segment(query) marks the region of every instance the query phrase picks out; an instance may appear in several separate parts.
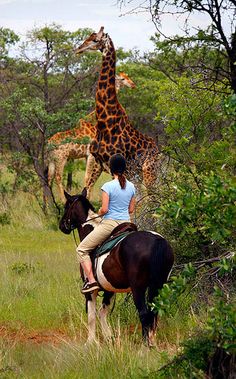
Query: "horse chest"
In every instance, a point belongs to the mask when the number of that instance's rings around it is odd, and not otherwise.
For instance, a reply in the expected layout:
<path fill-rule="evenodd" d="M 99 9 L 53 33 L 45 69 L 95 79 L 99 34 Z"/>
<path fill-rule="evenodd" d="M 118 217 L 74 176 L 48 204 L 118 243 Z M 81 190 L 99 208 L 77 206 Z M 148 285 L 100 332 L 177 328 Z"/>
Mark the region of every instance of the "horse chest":
<path fill-rule="evenodd" d="M 130 292 L 131 290 L 127 284 L 127 280 L 123 271 L 119 266 L 114 258 L 110 256 L 110 251 L 109 253 L 104 254 L 95 260 L 95 267 L 97 279 L 100 285 L 106 290 L 112 292 Z"/>

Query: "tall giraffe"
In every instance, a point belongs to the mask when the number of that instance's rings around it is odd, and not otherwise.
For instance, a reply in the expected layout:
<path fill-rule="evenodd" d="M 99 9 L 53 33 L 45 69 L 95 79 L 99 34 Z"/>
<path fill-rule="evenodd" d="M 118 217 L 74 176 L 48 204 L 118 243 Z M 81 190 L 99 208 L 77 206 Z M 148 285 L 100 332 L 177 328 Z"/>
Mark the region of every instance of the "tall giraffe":
<path fill-rule="evenodd" d="M 155 181 L 157 174 L 157 156 L 159 153 L 156 143 L 152 138 L 143 134 L 132 126 L 124 109 L 118 100 L 115 88 L 116 58 L 116 52 L 112 41 L 109 35 L 104 32 L 103 26 L 98 33 L 93 33 L 74 51 L 78 54 L 88 51 L 93 51 L 98 50 L 102 52 L 102 65 L 99 77 L 96 94 L 96 114 L 97 122 L 96 127 L 97 133 L 90 145 L 90 151 L 102 167 L 108 167 L 109 160 L 112 155 L 116 153 L 121 153 L 126 157 L 128 170 L 127 170 L 128 176 L 132 178 L 138 173 L 146 186 L 152 185 Z"/>
<path fill-rule="evenodd" d="M 94 125 L 96 122 L 96 112 L 92 111 L 86 118 L 86 120 L 80 120 L 77 126 L 71 130 L 55 133 L 48 141 L 48 147 L 53 149 L 49 150 L 48 161 L 49 161 L 48 168 L 48 183 L 50 187 L 54 176 L 59 190 L 61 201 L 64 202 L 64 189 L 62 184 L 63 170 L 68 159 L 74 159 L 87 158 L 85 178 L 85 186 L 88 192 L 88 197 L 91 193 L 91 189 L 103 170 L 100 164 L 96 162 L 92 154 L 89 153 L 89 142 L 96 137 L 96 130 Z M 126 87 L 134 88 L 135 86 L 134 82 L 125 73 L 121 72 L 116 76 L 116 80 L 115 84 L 117 93 L 122 87 L 128 86 Z"/>

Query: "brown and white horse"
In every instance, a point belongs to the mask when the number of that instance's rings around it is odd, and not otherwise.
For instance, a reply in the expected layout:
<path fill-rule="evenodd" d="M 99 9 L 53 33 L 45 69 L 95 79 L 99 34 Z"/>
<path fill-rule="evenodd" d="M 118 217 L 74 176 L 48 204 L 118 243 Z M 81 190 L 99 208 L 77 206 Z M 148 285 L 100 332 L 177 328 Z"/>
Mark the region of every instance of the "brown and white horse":
<path fill-rule="evenodd" d="M 157 321 L 157 316 L 150 308 L 150 304 L 157 295 L 159 291 L 167 280 L 174 262 L 174 255 L 172 249 L 167 241 L 157 233 L 148 231 L 134 231 L 126 236 L 119 244 L 108 253 L 100 257 L 95 259 L 94 270 L 102 291 L 104 291 L 102 307 L 99 313 L 102 330 L 105 338 L 111 338 L 111 331 L 107 322 L 107 316 L 111 298 L 116 292 L 132 292 L 133 299 L 138 312 L 142 327 L 142 333 L 144 341 L 149 346 L 154 345 L 154 337 Z M 59 227 L 62 232 L 66 234 L 70 234 L 72 230 L 77 228 L 81 241 L 89 233 L 90 233 L 100 220 L 97 216 L 92 205 L 86 197 L 87 193 L 85 188 L 81 195 L 76 195 L 72 196 L 65 192 L 66 201 L 64 213 L 60 221 Z M 96 311 L 96 298 L 99 291 L 95 291 L 92 295 L 86 295 L 88 314 L 88 342 L 96 340 L 95 333 Z"/>

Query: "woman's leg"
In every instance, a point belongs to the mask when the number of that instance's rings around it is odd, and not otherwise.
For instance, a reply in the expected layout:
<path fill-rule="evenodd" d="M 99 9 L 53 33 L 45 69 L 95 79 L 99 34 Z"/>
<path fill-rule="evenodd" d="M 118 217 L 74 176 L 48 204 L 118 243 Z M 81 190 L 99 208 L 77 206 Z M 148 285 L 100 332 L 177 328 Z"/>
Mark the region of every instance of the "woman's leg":
<path fill-rule="evenodd" d="M 117 225 L 121 223 L 120 221 L 110 220 L 102 220 L 102 222 L 90 233 L 86 236 L 84 240 L 82 240 L 76 250 L 78 255 L 78 259 L 84 271 L 85 275 L 88 280 L 88 289 L 92 283 L 96 283 L 92 269 L 92 265 L 89 253 L 108 238 L 113 230 Z M 83 290 L 82 288 L 82 292 L 85 293 Z"/>

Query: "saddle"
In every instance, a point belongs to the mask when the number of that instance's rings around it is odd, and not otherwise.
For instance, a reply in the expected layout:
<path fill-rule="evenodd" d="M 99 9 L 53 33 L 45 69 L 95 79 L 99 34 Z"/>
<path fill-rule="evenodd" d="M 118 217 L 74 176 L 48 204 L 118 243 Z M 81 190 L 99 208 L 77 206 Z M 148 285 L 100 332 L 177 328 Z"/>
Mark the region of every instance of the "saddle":
<path fill-rule="evenodd" d="M 96 258 L 104 254 L 109 251 L 125 238 L 126 236 L 132 232 L 137 231 L 137 227 L 135 224 L 128 222 L 124 222 L 113 229 L 112 233 L 111 233 L 110 237 L 94 250 L 93 254 Z"/>

